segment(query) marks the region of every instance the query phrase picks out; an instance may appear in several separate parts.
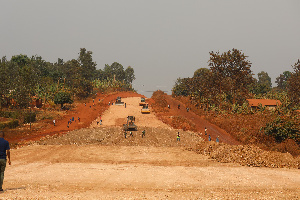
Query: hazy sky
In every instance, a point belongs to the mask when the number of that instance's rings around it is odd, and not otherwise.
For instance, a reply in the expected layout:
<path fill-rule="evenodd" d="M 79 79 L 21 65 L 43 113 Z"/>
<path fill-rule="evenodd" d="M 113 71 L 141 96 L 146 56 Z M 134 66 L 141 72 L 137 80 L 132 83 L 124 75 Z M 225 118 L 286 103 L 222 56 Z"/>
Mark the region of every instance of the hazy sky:
<path fill-rule="evenodd" d="M 162 89 L 170 92 L 177 78 L 192 77 L 195 70 L 202 67 L 208 67 L 209 51 L 216 51 L 224 52 L 235 48 L 242 51 L 252 63 L 252 69 L 257 79 L 257 72 L 266 71 L 272 79 L 273 85 L 277 76 L 284 71 L 293 71 L 292 66 L 300 57 L 300 0 L 294 0 L 201 0 L 153 0 L 149 1 L 137 0 L 109 0 L 105 1 L 97 0 L 53 0 L 49 1 L 37 0 L 9 0 L 1 1 L 0 14 L 0 57 L 5 56 L 10 60 L 12 55 L 25 54 L 29 56 L 38 55 L 47 61 L 56 62 L 58 57 L 66 61 L 77 57 L 81 47 L 93 52 L 93 58 L 99 68 L 103 69 L 105 64 L 119 63 L 126 67 L 130 66 L 134 68 L 136 77 L 133 86 L 140 93 L 145 94 L 150 98 L 151 94 L 142 91 Z"/>

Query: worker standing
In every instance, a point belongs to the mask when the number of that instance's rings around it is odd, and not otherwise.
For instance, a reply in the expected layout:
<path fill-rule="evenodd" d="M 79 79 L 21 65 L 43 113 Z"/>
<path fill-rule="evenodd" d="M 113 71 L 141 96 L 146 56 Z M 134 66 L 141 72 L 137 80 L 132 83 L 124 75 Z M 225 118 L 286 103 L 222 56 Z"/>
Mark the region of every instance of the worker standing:
<path fill-rule="evenodd" d="M 142 139 L 145 135 L 145 130 L 143 130 L 142 133 Z"/>
<path fill-rule="evenodd" d="M 9 143 L 8 141 L 4 139 L 4 132 L 2 131 L 0 131 L 0 192 L 3 192 L 3 188 L 2 187 L 4 178 L 4 174 L 6 166 L 7 161 L 9 165 L 11 165 L 10 154 L 10 148 Z"/>
<path fill-rule="evenodd" d="M 180 141 L 180 133 L 178 131 L 177 136 L 177 141 Z"/>

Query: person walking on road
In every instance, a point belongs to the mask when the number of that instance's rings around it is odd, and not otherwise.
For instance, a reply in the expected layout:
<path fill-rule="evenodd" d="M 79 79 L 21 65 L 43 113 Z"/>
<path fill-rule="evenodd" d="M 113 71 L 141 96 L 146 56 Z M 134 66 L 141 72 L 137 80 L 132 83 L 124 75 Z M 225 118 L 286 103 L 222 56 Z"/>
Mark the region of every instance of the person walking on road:
<path fill-rule="evenodd" d="M 8 162 L 8 164 L 11 165 L 10 154 L 10 150 L 9 143 L 8 141 L 4 139 L 4 132 L 2 131 L 0 131 L 0 192 L 4 191 L 3 190 L 2 186 L 3 186 L 4 177 L 4 173 L 6 166 L 7 160 Z"/>
<path fill-rule="evenodd" d="M 133 137 L 133 134 L 131 130 L 130 132 L 130 136 Z"/>
<path fill-rule="evenodd" d="M 219 143 L 219 135 L 216 139 L 216 142 Z"/>
<path fill-rule="evenodd" d="M 126 140 L 127 133 L 125 130 L 124 133 L 125 138 Z"/>
<path fill-rule="evenodd" d="M 211 136 L 209 135 L 208 137 L 208 141 L 211 141 Z"/>
<path fill-rule="evenodd" d="M 142 139 L 145 135 L 145 130 L 143 130 L 142 133 Z"/>
<path fill-rule="evenodd" d="M 55 125 L 55 118 L 53 121 L 54 127 Z"/>
<path fill-rule="evenodd" d="M 180 141 L 180 133 L 178 131 L 177 136 L 177 141 Z"/>
<path fill-rule="evenodd" d="M 207 135 L 207 128 L 205 126 L 205 135 Z"/>

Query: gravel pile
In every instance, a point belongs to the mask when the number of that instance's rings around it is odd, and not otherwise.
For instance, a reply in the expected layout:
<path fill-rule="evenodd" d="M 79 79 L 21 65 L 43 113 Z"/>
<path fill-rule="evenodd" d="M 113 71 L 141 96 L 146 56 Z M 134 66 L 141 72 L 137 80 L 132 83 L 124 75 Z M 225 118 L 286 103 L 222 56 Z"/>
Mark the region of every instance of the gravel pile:
<path fill-rule="evenodd" d="M 42 138 L 38 141 L 31 142 L 27 145 L 35 144 L 40 145 L 87 145 L 92 144 L 117 146 L 146 146 L 169 147 L 181 146 L 184 147 L 195 147 L 195 145 L 203 140 L 198 133 L 194 133 L 194 132 L 162 128 L 140 127 L 138 131 L 132 131 L 133 135 L 130 137 L 130 131 L 127 132 L 126 139 L 124 133 L 121 127 L 115 127 L 111 127 L 95 128 L 85 128 L 72 131 L 61 135 L 47 136 Z M 177 140 L 177 132 L 180 131 L 181 139 L 180 143 Z M 145 135 L 146 136 L 142 137 L 142 131 L 145 130 Z"/>
<path fill-rule="evenodd" d="M 229 145 L 221 143 L 211 142 L 201 142 L 196 146 L 195 151 L 198 153 L 206 155 L 213 159 L 217 160 L 218 162 L 227 163 L 236 163 L 240 164 L 244 166 L 259 167 L 282 168 L 295 168 L 300 169 L 300 157 L 294 158 L 291 154 L 287 153 L 282 153 L 270 151 L 265 151 L 253 145 Z"/>

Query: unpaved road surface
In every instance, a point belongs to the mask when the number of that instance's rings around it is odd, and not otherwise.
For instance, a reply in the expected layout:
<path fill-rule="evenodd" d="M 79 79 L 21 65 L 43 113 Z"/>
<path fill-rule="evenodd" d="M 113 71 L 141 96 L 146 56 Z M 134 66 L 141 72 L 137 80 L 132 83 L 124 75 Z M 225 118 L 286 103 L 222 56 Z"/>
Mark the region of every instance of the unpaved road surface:
<path fill-rule="evenodd" d="M 89 128 L 72 131 L 59 137 L 47 137 L 42 140 L 20 148 L 11 150 L 12 158 L 12 165 L 6 168 L 4 184 L 4 193 L 0 193 L 0 199 L 300 199 L 300 171 L 296 169 L 280 169 L 244 167 L 236 164 L 222 164 L 189 150 L 202 139 L 198 133 L 179 130 L 181 134 L 181 142 L 176 141 L 176 135 L 177 131 L 159 121 L 153 114 L 143 116 L 139 112 L 141 107 L 135 106 L 139 98 L 123 98 L 126 103 L 126 107 L 113 105 L 102 115 L 103 125 L 97 125 L 96 121 L 92 122 Z M 124 118 L 131 114 L 136 116 L 139 129 L 130 137 L 125 138 L 121 127 L 123 123 Z M 146 129 L 146 136 L 142 139 L 141 134 L 142 129 Z"/>

